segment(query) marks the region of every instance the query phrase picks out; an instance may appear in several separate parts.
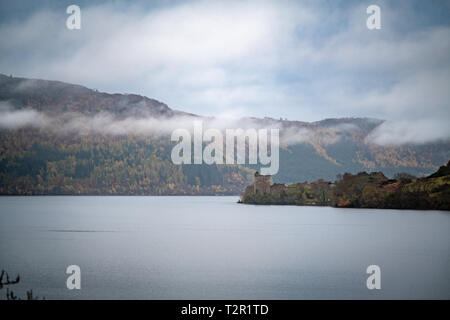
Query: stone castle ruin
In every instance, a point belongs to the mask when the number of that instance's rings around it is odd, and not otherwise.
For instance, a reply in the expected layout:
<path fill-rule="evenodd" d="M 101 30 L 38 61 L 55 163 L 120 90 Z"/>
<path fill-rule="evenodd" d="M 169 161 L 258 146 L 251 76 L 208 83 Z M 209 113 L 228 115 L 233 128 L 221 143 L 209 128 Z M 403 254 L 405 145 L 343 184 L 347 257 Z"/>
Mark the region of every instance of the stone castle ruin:
<path fill-rule="evenodd" d="M 254 177 L 254 183 L 251 185 L 246 187 L 245 191 L 241 194 L 241 198 L 244 198 L 248 196 L 255 195 L 259 195 L 270 194 L 271 192 L 272 182 L 271 175 L 262 175 L 258 173 L 260 172 L 255 172 Z"/>
<path fill-rule="evenodd" d="M 272 184 L 272 175 L 261 175 L 258 171 L 254 175 L 254 183 L 251 185 L 246 187 L 245 191 L 241 194 L 240 202 L 248 203 L 252 203 L 263 197 L 268 197 L 267 199 L 276 199 L 282 202 L 289 197 L 294 197 L 296 202 L 311 205 L 323 205 L 329 201 L 330 201 L 329 196 L 331 189 L 334 188 L 334 183 L 328 182 L 321 179 L 317 181 L 310 183 L 305 182 L 292 184 L 288 185 L 277 183 Z"/>

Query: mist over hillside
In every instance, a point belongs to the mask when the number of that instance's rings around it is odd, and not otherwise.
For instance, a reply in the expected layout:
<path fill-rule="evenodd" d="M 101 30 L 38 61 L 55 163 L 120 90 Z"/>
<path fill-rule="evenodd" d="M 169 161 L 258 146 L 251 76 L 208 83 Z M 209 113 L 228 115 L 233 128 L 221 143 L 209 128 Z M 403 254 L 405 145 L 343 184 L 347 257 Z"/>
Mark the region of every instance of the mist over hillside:
<path fill-rule="evenodd" d="M 365 171 L 383 171 L 388 177 L 400 172 L 407 172 L 419 176 L 430 174 L 450 159 L 450 142 L 441 140 L 418 144 L 386 143 L 383 120 L 368 118 L 350 118 L 328 119 L 315 122 L 281 119 L 245 117 L 204 117 L 173 109 L 162 102 L 135 94 L 108 94 L 81 86 L 55 81 L 37 80 L 0 75 L 0 194 L 239 194 L 252 178 L 252 173 L 260 167 L 253 165 L 176 165 L 171 162 L 170 153 L 175 143 L 170 141 L 170 133 L 177 128 L 191 129 L 193 120 L 202 120 L 205 126 L 222 130 L 229 128 L 280 128 L 280 170 L 272 179 L 276 182 L 312 181 L 318 179 L 334 180 L 337 174 Z"/>

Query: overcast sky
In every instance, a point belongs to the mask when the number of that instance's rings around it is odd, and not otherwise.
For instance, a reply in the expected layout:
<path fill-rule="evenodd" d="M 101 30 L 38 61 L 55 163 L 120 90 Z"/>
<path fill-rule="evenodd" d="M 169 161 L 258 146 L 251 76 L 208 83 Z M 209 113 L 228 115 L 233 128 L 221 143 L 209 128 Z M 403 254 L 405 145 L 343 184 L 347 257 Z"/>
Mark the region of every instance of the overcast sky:
<path fill-rule="evenodd" d="M 433 139 L 450 137 L 450 1 L 276 1 L 53 1 L 2 1 L 0 7 L 0 72 L 17 76 L 58 80 L 80 84 L 106 92 L 135 93 L 157 99 L 176 109 L 204 115 L 241 115 L 311 121 L 332 117 L 373 117 L 390 120 L 390 134 L 405 136 L 404 130 L 416 130 L 407 134 L 420 137 L 431 131 Z M 68 30 L 65 24 L 68 14 L 64 11 L 70 3 L 81 6 L 81 30 Z M 381 6 L 381 30 L 368 30 L 366 26 L 366 9 L 371 3 Z"/>

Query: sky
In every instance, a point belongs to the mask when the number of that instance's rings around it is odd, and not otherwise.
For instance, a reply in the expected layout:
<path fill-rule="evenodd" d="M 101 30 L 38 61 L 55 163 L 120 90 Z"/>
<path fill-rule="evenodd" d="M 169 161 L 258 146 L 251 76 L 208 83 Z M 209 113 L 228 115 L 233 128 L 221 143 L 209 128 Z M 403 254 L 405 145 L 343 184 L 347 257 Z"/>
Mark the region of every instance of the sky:
<path fill-rule="evenodd" d="M 450 138 L 450 1 L 415 1 L 411 0 L 381 1 L 341 1 L 337 0 L 299 1 L 84 1 L 6 1 L 0 0 L 0 73 L 23 77 L 65 81 L 112 93 L 135 93 L 159 100 L 175 109 L 207 116 L 247 116 L 281 118 L 290 120 L 313 121 L 335 117 L 372 117 L 386 120 L 377 139 L 384 141 L 426 142 Z M 81 9 L 81 30 L 69 30 L 66 26 L 66 7 L 76 3 Z M 381 30 L 368 30 L 366 8 L 373 3 L 381 7 Z"/>

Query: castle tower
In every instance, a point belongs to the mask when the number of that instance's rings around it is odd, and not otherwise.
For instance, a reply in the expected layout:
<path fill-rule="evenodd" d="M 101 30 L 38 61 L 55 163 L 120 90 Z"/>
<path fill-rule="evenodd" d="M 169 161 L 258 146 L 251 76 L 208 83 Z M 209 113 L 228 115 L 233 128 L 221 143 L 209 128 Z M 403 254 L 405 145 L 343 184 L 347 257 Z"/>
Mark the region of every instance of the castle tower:
<path fill-rule="evenodd" d="M 270 193 L 271 179 L 271 175 L 260 175 L 257 171 L 254 176 L 255 177 L 254 186 L 254 194 L 263 195 L 267 193 L 268 194 Z"/>

